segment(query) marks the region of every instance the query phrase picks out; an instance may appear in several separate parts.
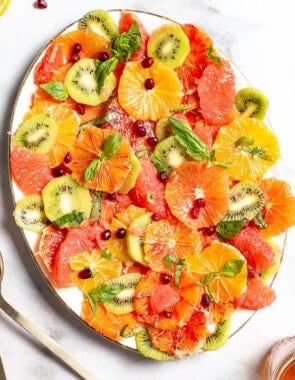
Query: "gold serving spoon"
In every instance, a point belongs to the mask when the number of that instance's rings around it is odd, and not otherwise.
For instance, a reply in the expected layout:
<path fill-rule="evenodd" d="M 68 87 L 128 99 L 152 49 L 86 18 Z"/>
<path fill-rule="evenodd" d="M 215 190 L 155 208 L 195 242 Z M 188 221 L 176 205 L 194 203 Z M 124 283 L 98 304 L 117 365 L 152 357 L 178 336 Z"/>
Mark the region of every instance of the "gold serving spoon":
<path fill-rule="evenodd" d="M 24 316 L 17 311 L 9 304 L 5 300 L 2 295 L 1 290 L 1 285 L 3 277 L 4 269 L 4 265 L 2 255 L 0 251 L 0 309 L 1 309 L 18 324 L 30 334 L 40 342 L 50 351 L 63 362 L 75 372 L 83 379 L 88 380 L 98 380 L 98 378 L 79 362 L 70 354 L 62 347 L 51 338 L 42 331 L 39 327 L 34 324 Z"/>

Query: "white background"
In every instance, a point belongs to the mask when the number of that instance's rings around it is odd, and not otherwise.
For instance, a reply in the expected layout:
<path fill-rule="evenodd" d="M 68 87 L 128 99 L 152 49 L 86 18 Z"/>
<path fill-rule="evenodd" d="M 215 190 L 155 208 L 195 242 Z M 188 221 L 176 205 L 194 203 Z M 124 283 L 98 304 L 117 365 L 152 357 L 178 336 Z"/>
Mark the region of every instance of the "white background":
<path fill-rule="evenodd" d="M 125 350 L 109 342 L 92 332 L 67 310 L 53 294 L 41 276 L 26 247 L 12 217 L 13 206 L 10 192 L 7 160 L 9 119 L 16 94 L 22 78 L 37 52 L 65 26 L 78 19 L 89 10 L 100 8 L 108 9 L 125 8 L 151 12 L 167 16 L 179 22 L 195 23 L 206 29 L 216 43 L 243 71 L 253 86 L 263 90 L 270 100 L 269 118 L 280 142 L 284 176 L 295 190 L 294 152 L 295 104 L 294 90 L 295 86 L 295 59 L 294 46 L 295 26 L 292 0 L 248 0 L 243 2 L 234 0 L 163 0 L 159 1 L 147 0 L 104 1 L 94 0 L 48 0 L 48 8 L 44 10 L 34 8 L 31 0 L 13 0 L 9 10 L 0 20 L 0 55 L 1 59 L 0 82 L 1 173 L 0 178 L 0 248 L 5 258 L 5 278 L 1 288 L 7 300 L 71 352 L 103 380 L 149 380 L 175 379 L 197 380 L 260 380 L 261 368 L 265 356 L 272 345 L 282 337 L 295 335 L 295 275 L 295 228 L 290 230 L 282 266 L 274 285 L 278 298 L 271 307 L 258 312 L 242 330 L 228 341 L 222 349 L 171 363 L 159 363 L 147 360 L 136 354 Z M 0 354 L 4 363 L 8 380 L 64 380 L 76 378 L 72 373 L 11 321 L 0 310 Z"/>

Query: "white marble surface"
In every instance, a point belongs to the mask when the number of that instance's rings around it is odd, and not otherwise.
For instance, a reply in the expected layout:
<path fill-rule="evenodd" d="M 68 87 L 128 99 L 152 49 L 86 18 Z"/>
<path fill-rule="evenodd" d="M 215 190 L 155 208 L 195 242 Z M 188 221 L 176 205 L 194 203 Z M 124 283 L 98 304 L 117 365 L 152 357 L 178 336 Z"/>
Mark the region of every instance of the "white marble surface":
<path fill-rule="evenodd" d="M 7 133 L 11 109 L 21 79 L 34 56 L 58 31 L 91 9 L 102 8 L 125 8 L 149 11 L 168 16 L 180 22 L 194 22 L 206 29 L 221 49 L 239 66 L 254 86 L 261 89 L 268 95 L 270 102 L 269 118 L 280 141 L 283 160 L 284 175 L 295 190 L 294 140 L 291 136 L 294 129 L 294 98 L 295 78 L 294 73 L 295 61 L 294 44 L 295 26 L 292 0 L 250 0 L 243 2 L 232 0 L 166 0 L 159 1 L 119 0 L 108 1 L 92 0 L 48 0 L 48 9 L 42 10 L 33 8 L 33 1 L 13 0 L 9 10 L 0 20 L 0 53 L 1 59 L 0 82 L 1 95 L 0 108 L 1 144 L 0 207 L 0 248 L 4 255 L 5 265 L 5 277 L 1 288 L 7 300 L 77 357 L 103 380 L 169 379 L 204 380 L 259 380 L 263 358 L 273 343 L 285 336 L 295 335 L 295 299 L 294 295 L 295 283 L 295 229 L 290 230 L 282 267 L 274 285 L 277 295 L 275 303 L 267 309 L 259 311 L 250 322 L 219 351 L 206 353 L 177 362 L 167 363 L 158 363 L 146 360 L 138 355 L 120 348 L 93 333 L 76 318 L 57 300 L 42 278 L 22 240 L 21 234 L 13 222 L 7 162 Z M 8 380 L 59 380 L 76 379 L 74 375 L 11 321 L 0 310 L 0 352 L 6 371 Z"/>

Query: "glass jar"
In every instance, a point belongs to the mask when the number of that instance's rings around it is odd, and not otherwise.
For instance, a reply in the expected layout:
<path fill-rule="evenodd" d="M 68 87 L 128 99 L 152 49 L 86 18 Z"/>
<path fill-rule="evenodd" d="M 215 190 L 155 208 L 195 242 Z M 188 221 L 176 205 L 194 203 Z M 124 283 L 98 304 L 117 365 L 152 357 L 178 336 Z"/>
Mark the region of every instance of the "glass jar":
<path fill-rule="evenodd" d="M 275 344 L 272 348 L 266 360 L 264 372 L 264 380 L 295 380 L 295 337 L 287 337 Z"/>

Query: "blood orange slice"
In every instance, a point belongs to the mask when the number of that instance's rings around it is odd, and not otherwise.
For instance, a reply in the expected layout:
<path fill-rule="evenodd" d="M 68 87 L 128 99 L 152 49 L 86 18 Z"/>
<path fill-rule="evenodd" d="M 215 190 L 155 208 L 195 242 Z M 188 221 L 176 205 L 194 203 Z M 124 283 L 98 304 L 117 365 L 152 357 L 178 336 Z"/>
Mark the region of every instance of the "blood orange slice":
<path fill-rule="evenodd" d="M 199 228 L 212 226 L 218 223 L 224 216 L 228 208 L 229 196 L 229 183 L 228 176 L 225 170 L 218 167 L 207 167 L 205 162 L 196 162 L 188 161 L 183 163 L 180 167 L 173 171 L 169 178 L 165 192 L 165 198 L 173 215 L 181 221 L 188 227 L 194 230 Z M 198 199 L 202 199 L 203 206 L 198 209 L 198 215 L 194 214 L 194 207 L 198 208 L 199 203 Z"/>

